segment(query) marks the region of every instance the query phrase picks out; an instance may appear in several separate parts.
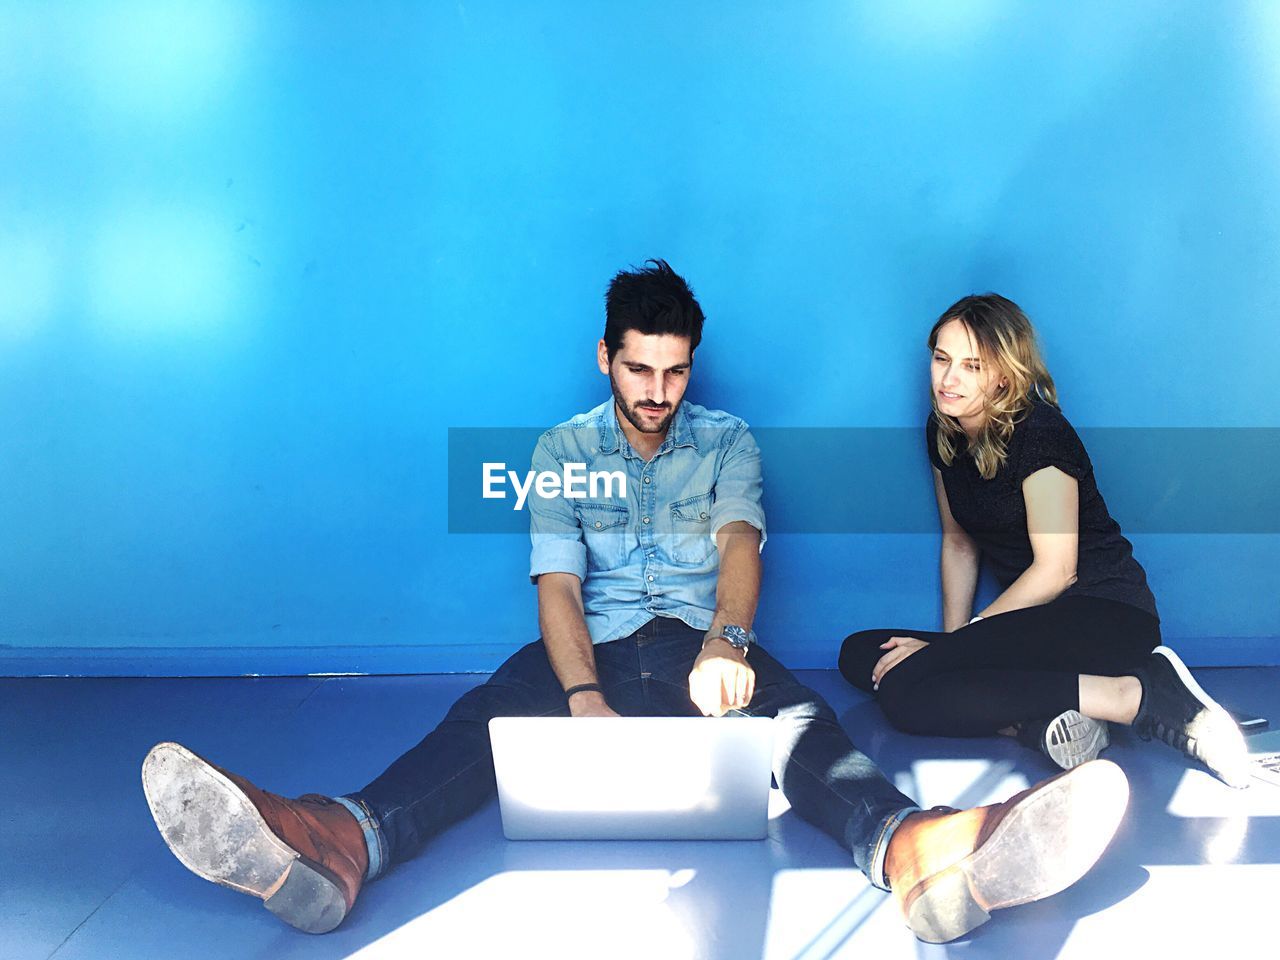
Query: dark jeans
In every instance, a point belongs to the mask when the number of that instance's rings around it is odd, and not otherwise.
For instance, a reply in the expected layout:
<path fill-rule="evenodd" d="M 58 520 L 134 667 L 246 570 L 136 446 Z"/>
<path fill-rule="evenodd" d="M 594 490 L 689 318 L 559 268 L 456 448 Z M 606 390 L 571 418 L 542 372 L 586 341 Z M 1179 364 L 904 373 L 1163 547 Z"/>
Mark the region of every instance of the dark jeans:
<path fill-rule="evenodd" d="M 1159 620 L 1135 606 L 1103 598 L 1072 596 L 986 618 L 949 633 L 901 629 L 875 629 L 852 634 L 843 643 L 839 660 L 840 672 L 854 685 L 876 696 L 887 718 L 898 729 L 913 734 L 962 737 L 991 735 L 1016 723 L 1049 719 L 1068 709 L 1079 710 L 1078 675 L 1130 676 L 1161 640 Z M 883 678 L 876 693 L 872 691 L 871 672 L 885 652 L 879 646 L 893 636 L 911 636 L 930 645 L 899 662 Z"/>
<path fill-rule="evenodd" d="M 541 640 L 517 651 L 483 684 L 467 692 L 453 705 L 443 722 L 363 790 L 346 798 L 372 814 L 372 826 L 365 825 L 372 846 L 376 836 L 381 869 L 414 856 L 429 839 L 451 824 L 470 814 L 497 792 L 487 724 L 495 716 L 567 716 L 564 692 L 550 665 Z M 917 808 L 887 780 L 872 761 L 854 747 L 827 703 L 757 645 L 748 655 L 757 679 L 750 707 L 732 714 L 779 718 L 773 773 L 793 809 L 849 849 L 860 869 L 878 886 L 884 886 L 880 868 L 889 836 L 904 816 Z M 703 632 L 674 619 L 656 618 L 628 637 L 594 646 L 598 677 L 609 705 L 623 716 L 700 716 L 688 695 L 688 675 L 702 644 Z"/>

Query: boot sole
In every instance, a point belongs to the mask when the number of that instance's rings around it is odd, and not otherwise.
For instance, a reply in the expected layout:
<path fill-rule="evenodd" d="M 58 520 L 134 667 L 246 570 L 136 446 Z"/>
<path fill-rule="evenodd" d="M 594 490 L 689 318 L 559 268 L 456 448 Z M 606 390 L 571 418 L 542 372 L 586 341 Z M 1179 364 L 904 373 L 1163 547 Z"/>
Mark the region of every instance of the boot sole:
<path fill-rule="evenodd" d="M 1110 761 L 1096 760 L 1082 765 L 1049 781 L 1016 804 L 982 845 L 963 860 L 921 882 L 907 897 L 906 913 L 909 926 L 921 941 L 942 944 L 963 936 L 989 919 L 991 912 L 1049 897 L 1074 884 L 1097 862 L 1115 834 L 1127 806 L 1129 791 L 1124 773 Z"/>
<path fill-rule="evenodd" d="M 204 879 L 263 900 L 265 907 L 289 925 L 308 933 L 326 933 L 338 926 L 348 912 L 342 891 L 327 869 L 300 854 L 275 835 L 246 794 L 206 761 L 179 744 L 166 741 L 151 748 L 142 765 L 143 788 L 155 823 L 170 850 L 185 867 Z"/>
<path fill-rule="evenodd" d="M 1229 739 L 1232 743 L 1232 752 L 1236 755 L 1224 764 L 1211 764 L 1203 757 L 1198 758 L 1216 777 L 1228 785 L 1238 789 L 1247 788 L 1250 784 L 1251 775 L 1248 768 L 1248 750 L 1238 726 L 1225 709 L 1208 695 L 1193 677 L 1189 669 L 1174 650 L 1158 645 L 1151 653 L 1161 656 L 1172 666 L 1180 681 L 1198 702 L 1208 710 L 1213 727 L 1209 737 L 1201 737 L 1199 741 Z"/>
<path fill-rule="evenodd" d="M 1110 745 L 1109 731 L 1106 723 L 1085 717 L 1076 710 L 1067 710 L 1051 721 L 1046 732 L 1046 749 L 1050 758 L 1063 770 L 1069 770 L 1098 757 L 1099 753 Z M 1047 740 L 1056 728 L 1061 739 L 1055 745 Z"/>

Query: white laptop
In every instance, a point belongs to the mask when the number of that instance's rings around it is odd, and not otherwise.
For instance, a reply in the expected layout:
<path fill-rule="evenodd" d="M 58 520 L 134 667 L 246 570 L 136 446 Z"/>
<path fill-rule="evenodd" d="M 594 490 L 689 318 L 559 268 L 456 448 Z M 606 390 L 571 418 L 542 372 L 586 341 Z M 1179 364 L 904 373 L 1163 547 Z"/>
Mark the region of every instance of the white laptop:
<path fill-rule="evenodd" d="M 510 839 L 763 839 L 767 832 L 774 721 L 765 717 L 683 718 L 655 717 L 633 718 L 505 717 L 492 719 L 489 724 L 504 833 Z"/>

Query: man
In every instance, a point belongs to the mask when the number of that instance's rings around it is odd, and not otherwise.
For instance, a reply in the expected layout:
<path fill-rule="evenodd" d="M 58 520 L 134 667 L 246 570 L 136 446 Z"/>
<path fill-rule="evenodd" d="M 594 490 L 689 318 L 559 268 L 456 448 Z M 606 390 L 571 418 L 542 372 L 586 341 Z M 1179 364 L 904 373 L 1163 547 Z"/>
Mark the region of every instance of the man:
<path fill-rule="evenodd" d="M 327 932 L 344 919 L 364 883 L 417 852 L 429 839 L 491 798 L 495 788 L 487 724 L 493 716 L 748 715 L 779 718 L 775 778 L 795 811 L 837 839 L 876 886 L 892 891 L 913 933 L 933 943 L 954 939 L 986 920 L 991 910 L 1046 897 L 1072 884 L 1099 858 L 1117 827 L 1127 802 L 1127 785 L 1117 766 L 1096 760 L 996 805 L 964 811 L 922 811 L 853 746 L 828 705 L 757 645 L 751 628 L 758 603 L 765 529 L 759 449 L 741 419 L 684 401 L 704 314 L 686 283 L 663 261 L 649 261 L 642 269 L 620 272 L 609 285 L 598 365 L 613 387 L 611 400 L 544 433 L 533 454 L 533 469 L 559 473 L 569 463 L 626 477 L 625 488 L 603 498 L 531 497 L 531 577 L 538 589 L 541 639 L 516 652 L 488 681 L 459 698 L 440 725 L 363 790 L 338 799 L 309 795 L 293 800 L 271 794 L 173 744 L 158 744 L 143 763 L 143 779 L 151 810 L 167 843 L 182 862 L 202 877 L 256 896 L 287 923 L 310 932 Z"/>

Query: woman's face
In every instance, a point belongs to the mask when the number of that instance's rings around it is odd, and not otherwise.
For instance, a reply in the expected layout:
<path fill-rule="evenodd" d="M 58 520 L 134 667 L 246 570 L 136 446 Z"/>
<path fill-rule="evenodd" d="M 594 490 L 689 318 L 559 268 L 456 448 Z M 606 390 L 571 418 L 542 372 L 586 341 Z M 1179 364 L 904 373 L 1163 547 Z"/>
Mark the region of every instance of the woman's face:
<path fill-rule="evenodd" d="M 952 319 L 939 328 L 931 358 L 931 380 L 938 411 L 957 418 L 966 430 L 979 429 L 985 419 L 985 405 L 1007 382 L 998 369 L 980 358 L 976 342 L 967 326 L 960 319 Z"/>

